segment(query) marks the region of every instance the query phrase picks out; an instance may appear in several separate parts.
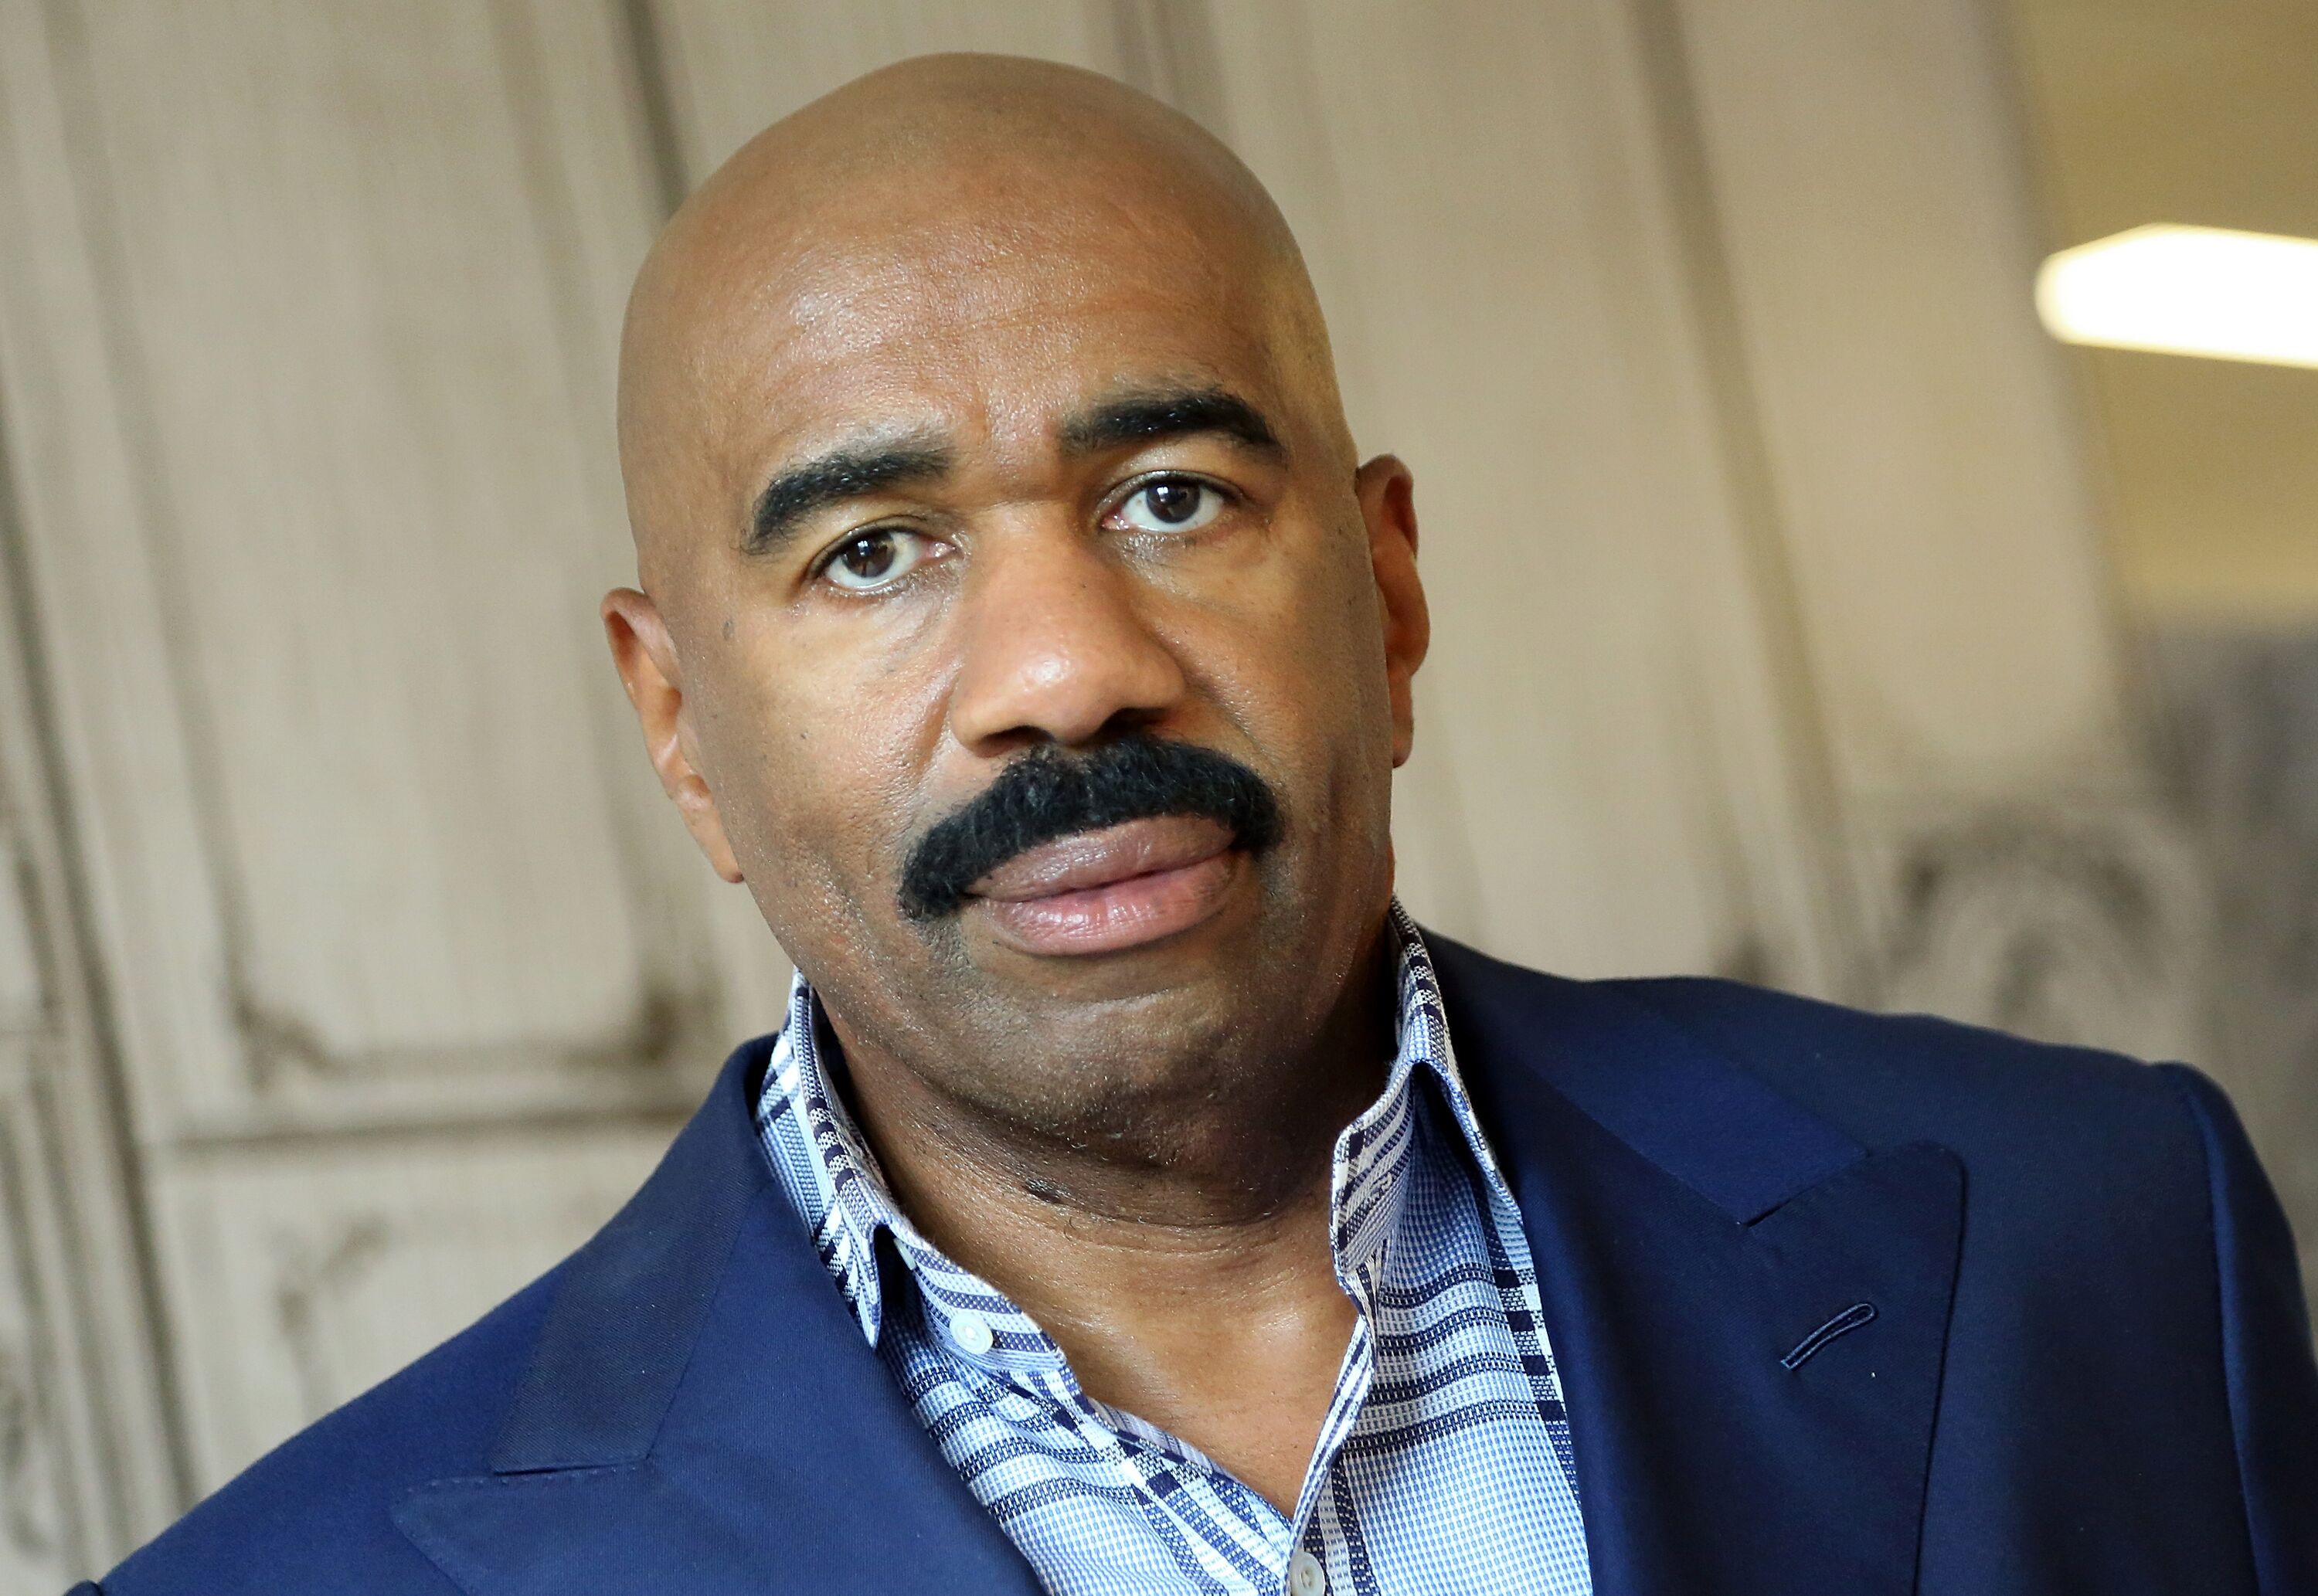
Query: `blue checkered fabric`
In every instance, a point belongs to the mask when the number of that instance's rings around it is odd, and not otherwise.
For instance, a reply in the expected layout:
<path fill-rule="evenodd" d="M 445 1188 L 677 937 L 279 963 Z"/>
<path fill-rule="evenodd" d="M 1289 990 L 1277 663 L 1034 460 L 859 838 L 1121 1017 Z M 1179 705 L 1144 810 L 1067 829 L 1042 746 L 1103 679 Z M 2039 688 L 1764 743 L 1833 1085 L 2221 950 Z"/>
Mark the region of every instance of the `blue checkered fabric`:
<path fill-rule="evenodd" d="M 779 1184 L 811 1229 L 835 1284 L 939 1448 L 1056 1596 L 1155 1596 L 1158 1592 L 1370 1593 L 1583 1593 L 1592 1589 L 1567 1417 L 1521 1218 L 1459 1077 L 1431 962 L 1416 929 L 1396 902 L 1389 924 L 1398 951 L 1399 1046 L 1383 1094 L 1338 1137 L 1332 1171 L 1332 1236 L 1336 1272 L 1359 1316 L 1292 1519 L 1182 1439 L 1082 1391 L 1058 1346 L 1001 1293 L 925 1241 L 901 1212 L 822 1065 L 831 1044 L 809 985 L 799 977 L 758 1108 L 759 1129 Z M 881 1233 L 915 1287 L 880 1279 Z"/>

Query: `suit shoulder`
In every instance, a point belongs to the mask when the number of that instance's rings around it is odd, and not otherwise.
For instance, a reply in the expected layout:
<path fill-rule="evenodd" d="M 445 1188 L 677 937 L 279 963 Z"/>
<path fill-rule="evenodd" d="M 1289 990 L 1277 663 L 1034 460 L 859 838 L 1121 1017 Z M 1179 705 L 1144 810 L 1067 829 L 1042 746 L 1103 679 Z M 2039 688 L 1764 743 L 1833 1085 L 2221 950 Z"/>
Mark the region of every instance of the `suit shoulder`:
<path fill-rule="evenodd" d="M 1430 933 L 1426 938 L 1445 988 L 1506 1012 L 1550 1018 L 1570 1009 L 1569 995 L 1588 991 L 1646 1011 L 1761 1078 L 1807 1098 L 1819 1096 L 1819 1088 L 1861 1084 L 1903 1102 L 1922 1094 L 1927 1108 L 1942 1098 L 1997 1108 L 2016 1095 L 2034 1099 L 2084 1094 L 2147 1107 L 2161 1105 L 2178 1116 L 2177 1094 L 2161 1074 L 2137 1060 L 2096 1048 L 2052 1044 L 1928 1015 L 1875 1012 L 1714 976 L 1678 976 L 1573 980 L 1513 964 Z"/>
<path fill-rule="evenodd" d="M 2050 1042 L 1924 1013 L 1873 1011 L 1717 977 L 1676 976 L 1611 980 L 1595 983 L 1734 1054 L 1744 1064 L 1800 1078 L 1817 1072 L 1872 1075 L 1886 1089 L 1903 1088 L 1915 1077 L 1930 1089 L 1954 1087 L 1961 1071 L 1979 1090 L 2011 1084 L 2026 1090 L 2116 1092 L 2154 1099 L 2171 1096 L 2171 1089 L 2141 1059 L 2098 1047 Z"/>
<path fill-rule="evenodd" d="M 455 1588 L 408 1543 L 391 1519 L 393 1503 L 407 1489 L 429 1481 L 485 1472 L 492 1439 L 508 1411 L 562 1269 L 558 1268 L 411 1365 L 292 1437 L 222 1486 L 102 1581 L 103 1596 L 175 1596 L 197 1591 L 211 1596 L 265 1592 L 269 1596 L 446 1596 Z"/>
<path fill-rule="evenodd" d="M 1454 1022 L 1459 996 L 1509 1022 L 1552 1027 L 1558 1016 L 1602 1009 L 1604 1000 L 1674 1029 L 1869 1147 L 1932 1140 L 1987 1168 L 2017 1158 L 2053 1171 L 2073 1168 L 2124 1169 L 2148 1159 L 2202 1183 L 2205 1159 L 2188 1089 L 2195 1076 L 2180 1065 L 2155 1067 L 2112 1052 L 2046 1043 L 1925 1015 L 1877 1013 L 1717 978 L 1686 976 L 1573 981 L 1506 963 L 1441 937 L 1429 937 Z"/>
<path fill-rule="evenodd" d="M 2041 1185 L 2098 1173 L 2101 1188 L 2134 1175 L 2155 1179 L 2181 1200 L 2205 1184 L 2205 1151 L 2189 1099 L 2193 1089 L 2214 1089 L 2181 1065 L 2156 1066 L 2112 1051 L 2043 1042 L 1927 1015 L 1877 1013 L 1713 978 L 1673 977 L 1613 981 L 1599 984 L 1656 1014 L 1872 1147 L 1925 1139 L 1949 1146 L 1983 1171 L 2008 1166 L 2036 1171 Z"/>

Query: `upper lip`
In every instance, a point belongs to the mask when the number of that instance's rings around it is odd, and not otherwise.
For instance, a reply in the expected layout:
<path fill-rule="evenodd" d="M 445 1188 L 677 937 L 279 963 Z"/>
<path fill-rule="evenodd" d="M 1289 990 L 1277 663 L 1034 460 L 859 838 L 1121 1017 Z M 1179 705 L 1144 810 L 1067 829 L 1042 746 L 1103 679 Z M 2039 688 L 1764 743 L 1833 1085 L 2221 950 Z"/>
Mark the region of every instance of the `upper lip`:
<path fill-rule="evenodd" d="M 1230 829 L 1205 817 L 1170 816 L 1134 820 L 1096 831 L 1078 833 L 1026 850 L 975 883 L 970 891 L 973 896 L 1002 901 L 1018 901 L 1100 887 L 1132 877 L 1185 867 L 1218 855 L 1235 845 Z"/>

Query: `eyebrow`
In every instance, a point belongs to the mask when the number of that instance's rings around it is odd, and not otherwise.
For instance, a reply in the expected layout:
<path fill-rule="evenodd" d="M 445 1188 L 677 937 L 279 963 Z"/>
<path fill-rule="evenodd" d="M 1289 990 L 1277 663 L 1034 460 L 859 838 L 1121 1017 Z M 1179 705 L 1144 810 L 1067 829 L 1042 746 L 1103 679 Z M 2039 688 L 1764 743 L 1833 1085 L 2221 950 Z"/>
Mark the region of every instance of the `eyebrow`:
<path fill-rule="evenodd" d="M 742 547 L 748 556 L 765 557 L 786 548 L 814 512 L 886 489 L 938 480 L 950 472 L 956 461 L 949 447 L 921 435 L 885 442 L 844 445 L 778 471 L 758 496 Z M 1096 453 L 1128 444 L 1202 434 L 1219 434 L 1272 458 L 1284 457 L 1285 449 L 1259 410 L 1234 393 L 1215 385 L 1139 389 L 1110 398 L 1067 417 L 1059 429 L 1060 443 L 1069 453 Z"/>
<path fill-rule="evenodd" d="M 1059 436 L 1065 450 L 1080 453 L 1097 453 L 1133 444 L 1200 434 L 1221 434 L 1254 451 L 1279 458 L 1286 453 L 1271 426 L 1253 405 L 1225 389 L 1209 385 L 1137 390 L 1101 402 L 1065 420 Z"/>
<path fill-rule="evenodd" d="M 940 478 L 950 471 L 954 457 L 948 447 L 922 437 L 883 443 L 843 446 L 777 472 L 757 498 L 742 551 L 760 557 L 777 551 L 794 538 L 807 517 L 824 507 L 886 489 Z"/>

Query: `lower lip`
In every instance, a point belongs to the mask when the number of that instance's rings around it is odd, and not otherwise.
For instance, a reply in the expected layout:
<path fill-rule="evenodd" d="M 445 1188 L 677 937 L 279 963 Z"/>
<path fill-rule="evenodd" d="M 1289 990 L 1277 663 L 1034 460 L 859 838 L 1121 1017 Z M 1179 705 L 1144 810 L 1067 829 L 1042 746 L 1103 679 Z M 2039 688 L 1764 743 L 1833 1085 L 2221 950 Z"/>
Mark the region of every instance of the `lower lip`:
<path fill-rule="evenodd" d="M 1216 914 L 1242 870 L 1244 856 L 1236 850 L 1226 850 L 1188 865 L 1086 888 L 1024 900 L 976 899 L 972 901 L 1003 941 L 1021 951 L 1042 955 L 1080 955 L 1112 952 L 1153 943 L 1187 931 Z"/>

